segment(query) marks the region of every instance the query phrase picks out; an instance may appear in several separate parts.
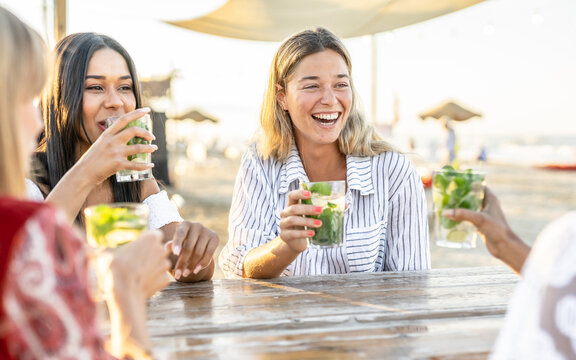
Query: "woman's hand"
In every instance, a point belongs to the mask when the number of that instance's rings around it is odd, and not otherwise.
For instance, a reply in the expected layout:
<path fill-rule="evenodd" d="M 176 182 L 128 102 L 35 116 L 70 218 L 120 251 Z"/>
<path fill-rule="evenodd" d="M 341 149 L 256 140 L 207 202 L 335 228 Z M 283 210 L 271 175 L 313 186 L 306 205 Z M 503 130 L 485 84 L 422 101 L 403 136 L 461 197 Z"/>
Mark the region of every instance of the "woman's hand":
<path fill-rule="evenodd" d="M 162 243 L 163 236 L 159 230 L 144 232 L 134 241 L 106 253 L 102 255 L 104 260 L 98 258 L 99 270 L 105 271 L 103 286 L 110 317 L 111 342 L 110 347 L 112 354 L 120 358 L 127 356 L 134 358 L 148 358 L 151 346 L 146 323 L 147 315 L 145 300 L 164 287 L 169 283 L 170 278 L 167 272 L 171 264 L 167 257 L 168 251 Z"/>
<path fill-rule="evenodd" d="M 120 170 L 128 169 L 142 171 L 153 167 L 154 163 L 141 163 L 128 160 L 128 156 L 141 153 L 151 153 L 157 150 L 157 146 L 153 144 L 126 145 L 135 136 L 151 141 L 155 139 L 154 135 L 150 132 L 142 128 L 133 126 L 126 129 L 125 128 L 129 123 L 147 114 L 151 110 L 147 108 L 138 109 L 119 117 L 111 126 L 104 131 L 86 152 L 82 155 L 77 164 L 83 167 L 83 174 L 91 179 L 94 185 L 101 183 Z"/>
<path fill-rule="evenodd" d="M 513 231 L 508 224 L 506 218 L 497 198 L 490 189 L 486 187 L 484 197 L 483 210 L 479 212 L 466 209 L 449 209 L 444 211 L 443 214 L 446 218 L 457 221 L 468 221 L 472 223 L 476 226 L 484 241 L 489 252 L 495 257 L 501 260 L 511 267 L 517 272 L 520 272 L 524 262 L 529 253 L 530 249 Z"/>
<path fill-rule="evenodd" d="M 172 262 L 175 263 L 173 271 L 173 275 L 176 280 L 189 282 L 203 280 L 207 280 L 211 278 L 214 271 L 213 256 L 219 244 L 219 238 L 217 234 L 199 223 L 193 222 L 186 221 L 178 223 L 171 241 L 167 243 L 167 247 L 172 251 Z"/>
<path fill-rule="evenodd" d="M 243 277 L 256 278 L 273 278 L 281 275 L 284 270 L 307 248 L 308 244 L 307 238 L 314 236 L 314 230 L 307 230 L 303 227 L 316 228 L 321 227 L 322 221 L 316 219 L 303 217 L 303 215 L 317 215 L 322 212 L 322 208 L 317 206 L 306 204 L 301 204 L 300 200 L 310 199 L 311 194 L 309 190 L 294 190 L 287 194 L 288 199 L 286 208 L 281 211 L 280 216 L 281 217 L 279 235 L 271 241 L 269 241 L 264 244 L 249 251 L 244 258 L 243 271 Z"/>
<path fill-rule="evenodd" d="M 307 238 L 314 236 L 314 230 L 307 230 L 303 227 L 316 228 L 322 226 L 322 221 L 317 219 L 303 217 L 303 215 L 318 215 L 322 213 L 322 207 L 313 205 L 301 204 L 300 200 L 308 199 L 312 196 L 309 190 L 295 190 L 288 193 L 288 202 L 286 208 L 281 211 L 280 216 L 280 231 L 279 238 L 283 241 L 294 251 L 299 253 L 304 251 L 308 245 Z"/>
<path fill-rule="evenodd" d="M 111 256 L 108 260 L 108 264 L 103 266 L 99 264 L 99 271 L 109 270 L 105 278 L 104 288 L 105 292 L 119 292 L 120 296 L 134 296 L 134 293 L 142 295 L 143 299 L 148 298 L 167 285 L 170 280 L 168 273 L 170 266 L 170 262 L 168 258 L 169 252 L 162 243 L 162 232 L 156 230 L 143 232 L 136 240 L 117 248 L 110 252 Z M 130 295 L 130 291 L 135 292 Z"/>

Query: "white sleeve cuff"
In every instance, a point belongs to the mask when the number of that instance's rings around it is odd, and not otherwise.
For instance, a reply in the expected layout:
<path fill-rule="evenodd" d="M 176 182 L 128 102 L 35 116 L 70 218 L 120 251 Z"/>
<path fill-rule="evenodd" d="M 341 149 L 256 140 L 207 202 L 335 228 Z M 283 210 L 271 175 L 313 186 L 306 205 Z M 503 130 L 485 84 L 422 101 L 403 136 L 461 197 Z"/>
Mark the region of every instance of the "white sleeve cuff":
<path fill-rule="evenodd" d="M 158 229 L 163 226 L 173 222 L 182 222 L 183 220 L 175 204 L 170 201 L 165 190 L 159 192 L 150 196 L 143 200 L 143 203 L 149 206 L 149 229 Z"/>

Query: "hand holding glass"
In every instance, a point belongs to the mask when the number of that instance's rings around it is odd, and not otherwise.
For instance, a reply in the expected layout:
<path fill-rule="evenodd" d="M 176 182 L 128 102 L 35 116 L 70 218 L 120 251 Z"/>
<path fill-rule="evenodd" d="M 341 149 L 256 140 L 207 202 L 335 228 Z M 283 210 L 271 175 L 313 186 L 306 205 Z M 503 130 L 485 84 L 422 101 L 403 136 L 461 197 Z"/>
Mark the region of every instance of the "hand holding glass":
<path fill-rule="evenodd" d="M 447 166 L 442 169 L 434 171 L 432 193 L 435 218 L 434 225 L 434 232 L 437 245 L 445 247 L 458 248 L 475 248 L 478 236 L 476 228 L 473 224 L 465 221 L 456 221 L 448 219 L 442 215 L 442 212 L 447 209 L 463 208 L 476 211 L 481 211 L 484 194 L 485 182 L 485 174 L 481 172 L 477 172 L 470 170 L 459 171 Z"/>
<path fill-rule="evenodd" d="M 103 300 L 106 288 L 105 284 L 108 271 L 108 264 L 110 260 L 110 254 L 107 253 L 106 249 L 114 248 L 135 240 L 141 232 L 147 229 L 149 209 L 147 205 L 139 203 L 114 203 L 112 204 L 103 204 L 91 206 L 84 210 L 85 217 L 86 231 L 88 244 L 95 250 L 91 254 L 90 258 L 91 268 L 91 274 L 93 283 L 91 291 L 94 299 L 97 301 Z"/>
<path fill-rule="evenodd" d="M 309 215 L 306 217 L 322 220 L 322 227 L 314 229 L 315 234 L 309 241 L 311 245 L 321 247 L 334 247 L 341 246 L 343 241 L 343 218 L 345 206 L 345 201 L 346 181 L 329 181 L 327 182 L 316 182 L 302 183 L 302 189 L 311 191 L 311 198 L 302 200 L 302 204 L 310 204 L 322 207 L 322 213 L 318 215 Z"/>
<path fill-rule="evenodd" d="M 148 179 L 152 177 L 152 169 L 140 170 L 142 171 L 125 169 L 117 172 L 116 177 L 117 182 L 123 182 L 138 181 Z M 149 114 L 145 114 L 144 116 L 135 120 L 130 122 L 126 127 L 136 126 L 145 129 L 150 132 L 152 132 L 152 122 Z M 151 153 L 141 153 L 139 154 L 129 155 L 127 159 L 134 162 L 147 163 L 151 163 Z M 128 141 L 127 145 L 146 144 L 150 144 L 150 142 L 139 137 L 134 137 Z M 107 119 L 107 127 L 111 126 L 117 119 L 115 116 L 111 118 Z"/>

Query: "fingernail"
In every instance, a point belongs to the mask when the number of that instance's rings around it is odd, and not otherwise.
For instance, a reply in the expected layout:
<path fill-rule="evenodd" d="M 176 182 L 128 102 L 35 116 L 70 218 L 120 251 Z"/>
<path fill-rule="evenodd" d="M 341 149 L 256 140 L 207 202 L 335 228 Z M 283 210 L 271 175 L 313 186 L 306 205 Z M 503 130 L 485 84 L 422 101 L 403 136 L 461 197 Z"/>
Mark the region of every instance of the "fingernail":
<path fill-rule="evenodd" d="M 315 206 L 314 211 L 317 213 L 321 213 L 322 211 L 322 207 L 320 206 Z"/>
<path fill-rule="evenodd" d="M 179 269 L 177 269 L 176 268 L 174 277 L 177 279 L 179 279 L 181 277 L 182 273 L 183 272 Z"/>
<path fill-rule="evenodd" d="M 305 191 L 304 190 L 303 195 L 307 197 L 311 196 L 311 195 L 310 191 Z"/>
<path fill-rule="evenodd" d="M 191 273 L 189 269 L 185 269 L 183 273 L 183 277 L 188 277 L 190 274 Z"/>
<path fill-rule="evenodd" d="M 154 144 L 151 145 L 155 151 L 156 150 L 158 149 L 158 146 Z"/>
<path fill-rule="evenodd" d="M 450 217 L 450 218 L 454 216 L 455 212 L 455 209 L 446 209 L 448 210 L 443 210 L 442 215 L 445 217 Z"/>
<path fill-rule="evenodd" d="M 322 226 L 322 221 L 320 220 L 314 220 L 314 225 L 320 226 L 321 224 Z"/>
<path fill-rule="evenodd" d="M 203 265 L 199 264 L 194 268 L 193 272 L 194 274 L 198 274 L 202 269 L 202 266 Z"/>
<path fill-rule="evenodd" d="M 173 254 L 178 256 L 180 253 L 181 249 L 179 245 L 173 245 Z"/>
<path fill-rule="evenodd" d="M 307 233 L 308 236 L 310 237 L 314 236 L 315 232 L 313 230 L 309 230 Z"/>

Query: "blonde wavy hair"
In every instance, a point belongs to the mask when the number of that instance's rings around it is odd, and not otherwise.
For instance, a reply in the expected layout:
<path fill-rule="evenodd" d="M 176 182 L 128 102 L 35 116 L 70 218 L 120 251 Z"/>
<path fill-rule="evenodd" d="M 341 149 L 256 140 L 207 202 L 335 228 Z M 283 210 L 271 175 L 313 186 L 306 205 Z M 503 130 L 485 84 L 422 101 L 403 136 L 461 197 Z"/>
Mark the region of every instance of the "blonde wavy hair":
<path fill-rule="evenodd" d="M 261 127 L 256 139 L 260 155 L 265 159 L 271 156 L 281 161 L 288 157 L 294 141 L 294 136 L 292 122 L 288 113 L 283 110 L 277 100 L 277 93 L 287 88 L 287 84 L 301 60 L 307 56 L 330 49 L 341 55 L 345 62 L 351 78 L 352 102 L 350 111 L 347 121 L 338 138 L 339 148 L 344 155 L 370 156 L 389 151 L 396 151 L 391 145 L 384 141 L 366 121 L 359 108 L 358 96 L 352 81 L 352 68 L 350 55 L 338 37 L 324 27 L 312 28 L 294 34 L 282 43 L 273 58 L 264 99 L 261 107 L 260 120 Z"/>
<path fill-rule="evenodd" d="M 16 117 L 16 106 L 26 99 L 32 98 L 40 94 L 45 83 L 47 75 L 47 50 L 44 43 L 38 34 L 9 11 L 0 6 L 0 165 L 0 194 L 22 198 L 25 194 L 26 162 L 30 161 L 21 144 L 21 139 L 19 121 Z"/>

